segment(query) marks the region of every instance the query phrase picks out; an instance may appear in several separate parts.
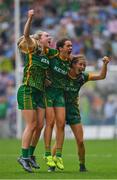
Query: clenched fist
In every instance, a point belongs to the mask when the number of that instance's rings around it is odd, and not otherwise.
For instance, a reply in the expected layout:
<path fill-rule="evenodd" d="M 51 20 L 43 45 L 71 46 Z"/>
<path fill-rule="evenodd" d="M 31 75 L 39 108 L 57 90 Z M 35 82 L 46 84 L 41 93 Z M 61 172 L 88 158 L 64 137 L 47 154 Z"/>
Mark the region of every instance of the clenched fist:
<path fill-rule="evenodd" d="M 34 10 L 32 9 L 28 11 L 28 17 L 33 17 L 34 14 Z"/>
<path fill-rule="evenodd" d="M 106 56 L 103 57 L 103 62 L 104 64 L 108 64 L 111 60 L 111 58 Z"/>

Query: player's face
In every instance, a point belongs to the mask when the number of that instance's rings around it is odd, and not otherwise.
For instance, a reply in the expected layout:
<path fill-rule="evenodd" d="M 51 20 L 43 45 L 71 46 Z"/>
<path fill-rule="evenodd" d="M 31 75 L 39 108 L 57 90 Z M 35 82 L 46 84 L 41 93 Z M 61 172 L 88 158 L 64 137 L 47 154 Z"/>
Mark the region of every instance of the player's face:
<path fill-rule="evenodd" d="M 74 64 L 73 68 L 76 74 L 83 73 L 81 72 L 85 71 L 86 65 L 86 61 L 84 60 L 80 60 L 75 64 Z"/>
<path fill-rule="evenodd" d="M 66 40 L 62 49 L 61 47 L 61 52 L 65 54 L 63 55 L 69 56 L 71 54 L 72 50 L 72 42 L 68 40 L 67 41 Z"/>
<path fill-rule="evenodd" d="M 47 32 L 43 32 L 40 39 L 41 44 L 45 47 L 50 47 L 52 37 L 51 39 L 51 37 Z"/>

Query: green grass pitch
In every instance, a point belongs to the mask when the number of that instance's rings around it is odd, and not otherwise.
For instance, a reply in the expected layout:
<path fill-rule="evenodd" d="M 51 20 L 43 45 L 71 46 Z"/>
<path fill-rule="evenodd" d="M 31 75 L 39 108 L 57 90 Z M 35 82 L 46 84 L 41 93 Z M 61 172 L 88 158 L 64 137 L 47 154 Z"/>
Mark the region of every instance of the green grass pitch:
<path fill-rule="evenodd" d="M 85 142 L 86 150 L 86 164 L 88 171 L 89 172 L 81 173 L 79 171 L 79 164 L 77 155 L 76 151 L 75 140 L 65 140 L 63 152 L 63 154 L 65 169 L 62 171 L 58 170 L 55 172 L 49 173 L 51 172 L 47 172 L 47 168 L 45 163 L 43 159 L 44 149 L 44 145 L 42 140 L 40 141 L 38 145 L 35 153 L 37 157 L 37 160 L 42 168 L 39 170 L 34 170 L 34 173 L 29 173 L 24 171 L 17 162 L 17 157 L 19 156 L 20 152 L 20 147 L 21 141 L 13 139 L 1 139 L 0 142 L 0 179 L 61 179 L 112 179 L 116 179 L 117 177 L 117 140 L 93 140 L 87 141 Z"/>

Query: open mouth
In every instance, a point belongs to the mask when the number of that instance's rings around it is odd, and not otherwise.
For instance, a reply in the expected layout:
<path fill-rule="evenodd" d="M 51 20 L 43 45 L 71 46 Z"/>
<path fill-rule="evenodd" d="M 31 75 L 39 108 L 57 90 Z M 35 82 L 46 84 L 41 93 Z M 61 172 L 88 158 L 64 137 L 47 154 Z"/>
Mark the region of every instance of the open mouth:
<path fill-rule="evenodd" d="M 51 40 L 48 40 L 48 45 L 51 45 Z"/>
<path fill-rule="evenodd" d="M 69 50 L 68 53 L 71 54 L 72 50 Z"/>
<path fill-rule="evenodd" d="M 48 41 L 49 46 L 51 43 L 51 41 Z"/>

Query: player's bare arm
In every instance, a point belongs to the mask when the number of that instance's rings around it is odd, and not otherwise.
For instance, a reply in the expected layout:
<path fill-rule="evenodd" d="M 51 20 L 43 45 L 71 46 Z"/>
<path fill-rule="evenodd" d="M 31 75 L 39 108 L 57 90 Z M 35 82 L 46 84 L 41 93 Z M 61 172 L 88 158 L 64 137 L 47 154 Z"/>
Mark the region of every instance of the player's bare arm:
<path fill-rule="evenodd" d="M 30 36 L 30 29 L 32 21 L 34 14 L 34 10 L 32 9 L 33 10 L 29 10 L 28 13 L 28 18 L 26 23 L 24 27 L 24 35 L 25 39 L 27 42 L 29 46 L 33 44 L 34 44 L 34 42 Z"/>
<path fill-rule="evenodd" d="M 105 79 L 107 72 L 107 66 L 108 64 L 111 60 L 111 58 L 106 56 L 104 56 L 102 60 L 103 62 L 103 64 L 100 72 L 96 73 L 89 73 L 89 81 L 96 80 L 100 80 Z"/>
<path fill-rule="evenodd" d="M 20 37 L 18 42 L 18 46 L 21 51 L 22 52 L 24 53 L 33 52 L 37 45 L 37 41 L 33 38 L 34 37 L 30 35 L 30 28 L 33 16 L 34 16 L 34 10 L 29 10 L 28 13 L 28 18 L 24 28 L 24 35 Z"/>

